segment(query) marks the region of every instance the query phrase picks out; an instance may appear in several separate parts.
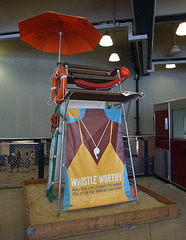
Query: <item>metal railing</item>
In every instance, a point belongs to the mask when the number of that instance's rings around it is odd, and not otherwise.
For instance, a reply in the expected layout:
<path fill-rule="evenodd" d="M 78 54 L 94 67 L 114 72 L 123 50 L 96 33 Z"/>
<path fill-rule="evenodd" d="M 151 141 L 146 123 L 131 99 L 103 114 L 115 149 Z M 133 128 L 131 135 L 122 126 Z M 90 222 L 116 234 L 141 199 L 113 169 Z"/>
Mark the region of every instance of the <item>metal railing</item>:
<path fill-rule="evenodd" d="M 17 142 L 8 142 L 0 143 L 0 187 L 6 186 L 17 186 L 22 185 L 23 180 L 29 179 L 46 178 L 48 173 L 48 167 L 50 152 L 50 142 L 45 143 L 41 143 L 29 142 L 15 141 Z"/>
<path fill-rule="evenodd" d="M 130 137 L 130 142 L 134 167 L 136 177 L 137 176 L 146 176 L 154 174 L 154 137 L 152 136 L 132 136 L 134 137 Z M 132 172 L 130 160 L 129 156 L 128 145 L 127 141 L 124 137 L 124 147 L 126 164 L 129 177 L 132 176 Z"/>
<path fill-rule="evenodd" d="M 39 142 L 18 141 L 14 142 L 0 142 L 0 187 L 16 186 L 22 186 L 23 180 L 43 178 L 47 178 L 48 172 L 48 167 L 50 155 L 50 142 Z M 144 175 L 147 176 L 154 173 L 154 138 L 135 137 L 131 137 L 130 141 L 135 173 L 136 176 Z M 128 148 L 128 141 L 124 138 L 123 142 L 124 144 L 125 158 L 127 165 L 127 169 L 129 177 L 133 176 L 132 175 L 131 165 Z"/>

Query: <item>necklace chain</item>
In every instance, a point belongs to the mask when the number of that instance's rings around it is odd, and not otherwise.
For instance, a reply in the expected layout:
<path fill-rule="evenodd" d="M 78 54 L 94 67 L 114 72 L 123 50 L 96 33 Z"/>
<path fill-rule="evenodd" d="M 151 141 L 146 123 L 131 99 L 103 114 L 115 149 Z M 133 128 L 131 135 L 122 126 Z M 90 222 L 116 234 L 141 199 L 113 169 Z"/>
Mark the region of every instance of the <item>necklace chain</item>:
<path fill-rule="evenodd" d="M 109 120 L 102 134 L 102 136 L 101 136 L 99 141 L 97 145 L 96 144 L 92 136 L 87 128 L 85 124 L 82 120 L 80 120 L 82 123 L 87 132 L 90 137 L 96 148 L 99 147 L 99 146 L 104 135 L 106 131 L 111 120 L 109 118 Z"/>

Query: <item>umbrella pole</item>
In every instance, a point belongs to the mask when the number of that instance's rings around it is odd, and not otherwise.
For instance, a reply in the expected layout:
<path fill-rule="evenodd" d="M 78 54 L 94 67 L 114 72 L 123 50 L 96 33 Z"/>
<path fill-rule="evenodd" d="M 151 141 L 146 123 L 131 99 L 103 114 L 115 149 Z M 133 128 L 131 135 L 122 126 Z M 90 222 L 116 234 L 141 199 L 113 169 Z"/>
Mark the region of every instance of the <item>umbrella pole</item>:
<path fill-rule="evenodd" d="M 59 50 L 58 61 L 60 64 L 60 58 L 61 48 L 61 44 L 62 32 L 59 32 Z"/>

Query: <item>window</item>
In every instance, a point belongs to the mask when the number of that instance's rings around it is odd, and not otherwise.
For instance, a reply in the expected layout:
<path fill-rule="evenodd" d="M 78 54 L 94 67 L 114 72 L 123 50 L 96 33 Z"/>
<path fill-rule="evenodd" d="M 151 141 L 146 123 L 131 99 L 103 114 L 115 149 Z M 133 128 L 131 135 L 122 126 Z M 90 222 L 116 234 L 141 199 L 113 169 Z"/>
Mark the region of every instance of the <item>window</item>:
<path fill-rule="evenodd" d="M 186 139 L 186 109 L 177 109 L 172 111 L 172 118 L 173 126 L 172 137 L 175 138 L 182 139 Z"/>

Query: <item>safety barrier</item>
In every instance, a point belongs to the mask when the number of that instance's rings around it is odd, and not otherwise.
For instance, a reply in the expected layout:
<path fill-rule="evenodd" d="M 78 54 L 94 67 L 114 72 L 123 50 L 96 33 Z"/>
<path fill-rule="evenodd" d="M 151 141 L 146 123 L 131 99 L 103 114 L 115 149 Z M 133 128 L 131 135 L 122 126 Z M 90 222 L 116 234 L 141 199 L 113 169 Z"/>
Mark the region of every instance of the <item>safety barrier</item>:
<path fill-rule="evenodd" d="M 48 166 L 50 155 L 50 141 L 40 141 L 36 142 L 32 141 L 21 141 L 1 142 L 0 145 L 0 187 L 13 187 L 22 186 L 23 180 L 43 178 L 47 178 L 48 172 Z M 135 172 L 136 176 L 146 176 L 150 175 L 154 173 L 154 137 L 130 137 L 130 142 Z M 127 168 L 129 177 L 133 176 L 132 175 L 132 171 L 129 152 L 128 143 L 124 137 L 123 144 L 124 142 L 125 159 L 127 164 Z"/>
<path fill-rule="evenodd" d="M 48 167 L 50 152 L 50 142 L 46 142 L 44 143 L 40 142 L 28 141 L 14 141 L 10 142 L 1 142 L 0 145 L 0 187 L 17 186 L 21 186 L 23 181 L 24 180 L 29 179 L 46 178 L 48 173 Z"/>
<path fill-rule="evenodd" d="M 133 163 L 136 177 L 137 176 L 146 176 L 154 174 L 154 137 L 152 136 L 130 136 L 130 142 L 132 154 Z M 129 177 L 132 176 L 132 170 L 129 152 L 128 143 L 125 137 L 124 138 L 124 147 L 126 164 Z"/>

